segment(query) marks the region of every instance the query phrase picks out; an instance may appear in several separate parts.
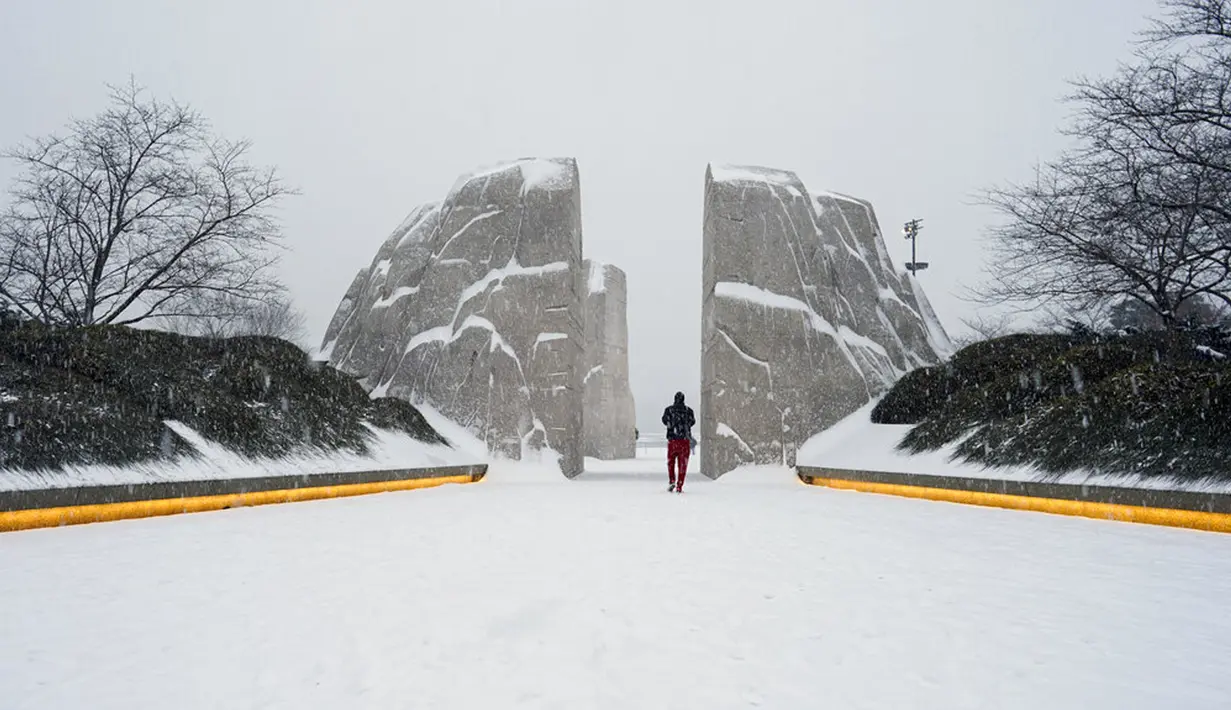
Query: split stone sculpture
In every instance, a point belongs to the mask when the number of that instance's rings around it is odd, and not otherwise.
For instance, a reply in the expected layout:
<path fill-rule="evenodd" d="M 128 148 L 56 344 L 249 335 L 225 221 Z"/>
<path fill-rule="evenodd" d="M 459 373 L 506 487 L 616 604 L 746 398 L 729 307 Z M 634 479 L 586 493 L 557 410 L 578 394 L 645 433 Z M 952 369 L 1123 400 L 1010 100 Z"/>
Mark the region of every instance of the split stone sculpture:
<path fill-rule="evenodd" d="M 615 266 L 586 260 L 588 294 L 585 311 L 585 362 L 583 380 L 585 418 L 584 451 L 586 456 L 608 460 L 635 458 L 636 437 L 635 407 L 629 381 L 627 305 L 627 281 L 625 273 Z"/>
<path fill-rule="evenodd" d="M 583 398 L 582 394 L 583 324 L 586 287 L 583 265 L 579 175 L 573 159 L 522 159 L 461 177 L 443 201 L 416 208 L 381 246 L 371 264 L 357 275 L 329 326 L 321 352 L 333 366 L 358 378 L 376 396 L 395 396 L 432 407 L 477 435 L 493 453 L 517 460 L 546 455 L 556 460 L 565 476 L 576 476 L 582 469 Z"/>
<path fill-rule="evenodd" d="M 916 279 L 894 270 L 870 202 L 834 193 L 811 193 L 794 173 L 766 168 L 710 166 L 706 174 L 703 237 L 703 295 L 701 423 L 701 471 L 713 478 L 744 464 L 779 464 L 793 467 L 798 446 L 888 389 L 906 371 L 938 362 L 952 347 Z"/>

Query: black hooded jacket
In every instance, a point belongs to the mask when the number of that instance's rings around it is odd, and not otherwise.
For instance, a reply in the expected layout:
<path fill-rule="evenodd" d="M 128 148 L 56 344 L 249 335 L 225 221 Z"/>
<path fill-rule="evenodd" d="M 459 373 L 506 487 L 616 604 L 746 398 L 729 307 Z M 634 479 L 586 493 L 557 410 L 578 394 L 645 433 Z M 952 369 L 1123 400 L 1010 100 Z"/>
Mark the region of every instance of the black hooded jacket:
<path fill-rule="evenodd" d="M 667 428 L 667 440 L 691 440 L 691 427 L 695 425 L 695 417 L 692 409 L 684 404 L 685 399 L 683 393 L 676 393 L 674 404 L 666 408 L 663 413 L 662 422 Z"/>

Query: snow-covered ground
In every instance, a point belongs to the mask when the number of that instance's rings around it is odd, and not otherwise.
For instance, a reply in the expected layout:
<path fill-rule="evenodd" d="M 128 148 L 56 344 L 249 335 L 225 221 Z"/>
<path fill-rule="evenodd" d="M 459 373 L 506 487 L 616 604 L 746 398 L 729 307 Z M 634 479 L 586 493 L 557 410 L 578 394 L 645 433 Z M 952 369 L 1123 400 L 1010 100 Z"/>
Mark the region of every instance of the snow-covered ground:
<path fill-rule="evenodd" d="M 1056 477 L 1030 466 L 988 467 L 951 458 L 957 447 L 955 443 L 935 451 L 912 454 L 897 450 L 896 446 L 911 429 L 912 425 L 884 425 L 871 423 L 870 414 L 879 400 L 875 400 L 808 441 L 797 450 L 797 464 L 804 466 L 942 476 L 957 476 L 1025 481 L 1044 480 L 1060 483 L 1118 486 L 1158 489 L 1231 493 L 1231 482 L 1210 480 L 1198 482 L 1184 481 L 1158 477 L 1148 478 L 1137 475 L 1113 475 L 1094 473 L 1080 470 Z"/>
<path fill-rule="evenodd" d="M 484 483 L 354 498 L 2 534 L 0 547 L 0 708 L 184 708 L 1061 708 L 1225 708 L 1231 695 L 1231 536 L 870 495 L 803 486 L 785 470 L 735 472 L 714 483 L 692 472 L 684 496 L 666 493 L 661 458 L 648 454 L 641 461 L 601 464 L 573 482 L 533 467 L 495 464 Z"/>
<path fill-rule="evenodd" d="M 71 466 L 55 471 L 0 469 L 0 490 L 23 490 L 90 485 L 120 485 L 167 481 L 207 480 L 397 469 L 427 468 L 485 463 L 489 460 L 486 447 L 471 434 L 427 406 L 419 406 L 420 410 L 431 426 L 453 445 L 426 444 L 403 432 L 370 427 L 369 451 L 365 454 L 343 451 L 308 450 L 292 455 L 274 458 L 254 458 L 241 455 L 204 438 L 196 431 L 180 422 L 168 421 L 167 426 L 193 447 L 193 454 L 170 460 L 160 460 L 122 466 L 102 465 Z"/>

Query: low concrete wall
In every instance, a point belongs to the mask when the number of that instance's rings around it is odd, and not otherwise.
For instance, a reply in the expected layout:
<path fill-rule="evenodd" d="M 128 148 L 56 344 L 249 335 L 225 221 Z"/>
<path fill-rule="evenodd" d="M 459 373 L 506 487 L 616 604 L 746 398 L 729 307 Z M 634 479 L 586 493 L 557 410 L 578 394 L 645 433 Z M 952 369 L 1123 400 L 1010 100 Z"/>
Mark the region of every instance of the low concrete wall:
<path fill-rule="evenodd" d="M 1105 486 L 910 474 L 800 466 L 797 473 L 802 482 L 813 485 L 942 501 L 1188 528 L 1220 532 L 1231 532 L 1231 494 L 1193 492 Z"/>
<path fill-rule="evenodd" d="M 479 465 L 230 479 L 187 481 L 11 491 L 0 491 L 0 532 L 94 522 L 223 509 L 228 508 L 339 497 L 422 488 L 452 483 L 476 483 L 486 475 L 487 465 Z"/>

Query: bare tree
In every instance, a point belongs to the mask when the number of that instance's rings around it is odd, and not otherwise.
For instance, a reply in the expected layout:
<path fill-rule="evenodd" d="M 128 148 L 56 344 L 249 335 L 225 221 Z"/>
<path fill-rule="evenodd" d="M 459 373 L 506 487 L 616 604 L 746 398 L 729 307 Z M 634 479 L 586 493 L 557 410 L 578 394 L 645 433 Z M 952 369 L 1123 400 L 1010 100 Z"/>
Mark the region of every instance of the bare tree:
<path fill-rule="evenodd" d="M 167 329 L 184 334 L 211 337 L 231 337 L 249 335 L 276 337 L 303 345 L 307 335 L 306 321 L 303 315 L 284 294 L 280 293 L 260 301 L 226 295 L 211 296 L 194 299 L 185 305 L 184 314 L 159 320 Z"/>
<path fill-rule="evenodd" d="M 1159 206 L 1182 208 L 1194 207 L 1223 222 L 1231 221 L 1231 205 L 1226 200 L 1231 172 L 1231 25 L 1228 20 L 1231 4 L 1224 0 L 1165 0 L 1166 16 L 1154 22 L 1135 61 L 1110 78 L 1078 81 L 1074 98 L 1081 105 L 1081 118 L 1075 131 L 1079 136 L 1092 136 L 1101 149 L 1132 154 L 1143 164 L 1158 170 L 1204 170 L 1208 181 L 1206 190 Z"/>
<path fill-rule="evenodd" d="M 1074 311 L 1057 308 L 1048 308 L 1039 313 L 1036 322 L 1030 332 L 1051 334 L 1083 332 L 1088 333 L 1103 333 L 1112 329 L 1110 314 L 1110 308 L 1101 307 L 1082 311 Z"/>
<path fill-rule="evenodd" d="M 271 209 L 288 192 L 273 169 L 255 167 L 246 162 L 250 144 L 215 138 L 206 120 L 190 107 L 149 97 L 143 89 L 132 83 L 112 88 L 110 108 L 95 117 L 70 122 L 66 134 L 35 139 L 4 154 L 23 169 L 11 191 L 11 206 L 0 220 L 0 296 L 29 317 L 62 325 L 131 324 L 154 318 L 189 314 L 191 301 L 201 295 L 219 295 L 259 302 L 278 291 L 272 272 L 281 235 Z"/>
<path fill-rule="evenodd" d="M 1014 322 L 1011 314 L 1004 313 L 988 316 L 978 313 L 960 320 L 967 329 L 966 333 L 952 339 L 957 350 L 972 344 L 1001 337 L 1010 334 L 1014 329 Z"/>
<path fill-rule="evenodd" d="M 1195 301 L 1218 301 L 1231 306 L 1231 73 L 1231 33 L 1227 32 L 1225 0 L 1168 0 L 1168 16 L 1156 23 L 1137 59 L 1110 78 L 1077 82 L 1071 101 L 1078 105 L 1078 118 L 1068 130 L 1078 147 L 1039 168 L 1034 183 L 991 189 L 984 197 L 1008 220 L 992 230 L 993 283 L 975 292 L 986 301 L 1015 304 L 1030 309 L 1051 306 L 1070 314 L 1090 313 L 1130 299 L 1152 313 L 1166 327 L 1178 327 L 1181 313 Z"/>
<path fill-rule="evenodd" d="M 1169 43 L 1177 40 L 1190 39 L 1205 41 L 1213 41 L 1217 46 L 1222 40 L 1231 39 L 1231 4 L 1224 0 L 1163 0 L 1162 5 L 1166 10 L 1164 17 L 1154 20 L 1152 29 L 1145 35 L 1148 42 L 1155 43 Z"/>
<path fill-rule="evenodd" d="M 1161 168 L 1141 165 L 1133 154 L 1113 154 L 1095 146 L 1082 153 L 1069 154 L 1040 169 L 1035 183 L 990 190 L 986 201 L 1009 219 L 991 230 L 992 282 L 978 291 L 986 301 L 1001 304 L 1016 303 L 1032 310 L 1056 306 L 1067 313 L 1095 312 L 1118 300 L 1135 299 L 1154 312 L 1165 325 L 1175 324 L 1177 311 L 1192 299 L 1209 297 L 1231 303 L 1231 244 L 1226 237 L 1230 223 L 1217 218 L 1198 204 L 1220 179 L 1205 169 L 1192 166 Z"/>
<path fill-rule="evenodd" d="M 307 334 L 306 322 L 302 313 L 296 309 L 288 299 L 276 299 L 262 303 L 246 317 L 245 327 L 247 334 L 276 337 L 298 343 L 303 341 Z"/>
<path fill-rule="evenodd" d="M 1143 306 L 1139 301 L 1129 299 L 1113 304 L 1109 309 L 1107 322 L 1110 328 L 1117 330 L 1126 330 L 1130 329 L 1146 331 L 1161 329 L 1165 326 L 1153 311 Z M 1178 323 L 1187 327 L 1202 328 L 1218 326 L 1226 320 L 1225 310 L 1221 310 L 1208 300 L 1195 298 L 1185 303 L 1176 313 Z"/>

